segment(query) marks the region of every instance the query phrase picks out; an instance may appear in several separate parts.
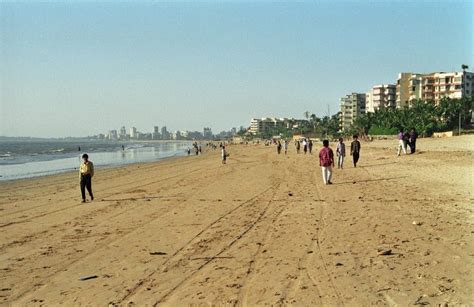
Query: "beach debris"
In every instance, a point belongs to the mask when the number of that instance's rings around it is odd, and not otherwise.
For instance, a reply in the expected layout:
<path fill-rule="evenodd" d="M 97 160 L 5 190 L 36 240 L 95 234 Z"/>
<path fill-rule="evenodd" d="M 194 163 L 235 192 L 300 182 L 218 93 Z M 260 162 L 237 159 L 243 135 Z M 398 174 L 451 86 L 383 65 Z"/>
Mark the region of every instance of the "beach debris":
<path fill-rule="evenodd" d="M 425 296 L 420 296 L 414 303 L 414 305 L 428 305 L 429 303 L 425 301 L 423 301 L 423 297 Z"/>
<path fill-rule="evenodd" d="M 379 248 L 378 250 L 377 248 L 378 255 L 392 255 L 392 251 L 391 249 L 387 249 Z"/>
<path fill-rule="evenodd" d="M 336 266 L 343 266 L 343 264 L 339 262 L 334 265 Z"/>
<path fill-rule="evenodd" d="M 387 288 L 382 288 L 377 290 L 377 292 L 381 292 L 391 290 L 391 287 L 385 287 Z"/>
<path fill-rule="evenodd" d="M 90 276 L 85 276 L 80 278 L 79 280 L 84 281 L 98 278 L 98 276 L 96 275 L 88 275 Z"/>
<path fill-rule="evenodd" d="M 148 254 L 153 255 L 167 255 L 167 253 L 163 252 L 158 252 L 160 251 L 156 252 L 151 252 Z"/>
<path fill-rule="evenodd" d="M 289 192 L 288 195 L 289 196 L 291 196 L 289 197 L 293 196 L 293 193 Z"/>
<path fill-rule="evenodd" d="M 413 221 L 412 224 L 414 225 L 421 226 L 423 223 L 419 221 Z"/>

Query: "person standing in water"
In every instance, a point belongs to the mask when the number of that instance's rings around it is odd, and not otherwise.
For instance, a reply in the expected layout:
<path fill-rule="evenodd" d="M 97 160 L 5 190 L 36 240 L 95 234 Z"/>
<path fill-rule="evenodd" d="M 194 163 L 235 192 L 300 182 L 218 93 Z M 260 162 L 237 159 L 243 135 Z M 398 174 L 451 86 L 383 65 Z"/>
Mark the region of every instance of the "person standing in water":
<path fill-rule="evenodd" d="M 351 144 L 351 154 L 353 158 L 353 163 L 354 167 L 357 167 L 357 164 L 360 156 L 360 152 L 361 146 L 359 141 L 358 140 L 358 136 L 356 135 L 353 136 L 353 141 Z"/>
<path fill-rule="evenodd" d="M 330 185 L 333 183 L 331 182 L 332 176 L 332 168 L 334 165 L 334 155 L 332 150 L 329 146 L 329 141 L 324 139 L 323 143 L 323 147 L 320 151 L 319 154 L 320 166 L 322 170 L 323 181 L 325 185 Z"/>
<path fill-rule="evenodd" d="M 86 203 L 86 195 L 85 190 L 87 189 L 88 192 L 92 202 L 94 199 L 92 191 L 92 184 L 91 180 L 94 174 L 94 166 L 92 162 L 87 159 L 89 158 L 87 154 L 83 154 L 82 156 L 83 162 L 81 163 L 80 170 L 80 186 L 82 197 L 82 203 Z"/>
<path fill-rule="evenodd" d="M 342 169 L 343 167 L 344 160 L 345 156 L 345 145 L 343 141 L 343 138 L 339 138 L 339 142 L 336 149 L 337 161 L 338 169 Z"/>

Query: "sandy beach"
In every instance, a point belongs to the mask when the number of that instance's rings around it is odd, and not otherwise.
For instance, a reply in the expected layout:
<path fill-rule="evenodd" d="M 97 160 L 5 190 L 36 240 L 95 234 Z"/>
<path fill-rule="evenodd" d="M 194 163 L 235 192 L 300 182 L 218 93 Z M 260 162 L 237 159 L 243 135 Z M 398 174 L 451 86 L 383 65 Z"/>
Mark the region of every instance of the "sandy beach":
<path fill-rule="evenodd" d="M 473 284 L 473 163 L 474 135 L 442 139 L 419 139 L 418 154 L 396 157 L 396 140 L 362 142 L 360 167 L 353 168 L 347 156 L 345 170 L 334 170 L 333 186 L 323 186 L 317 155 L 297 155 L 292 145 L 288 155 L 276 155 L 276 148 L 259 145 L 235 145 L 228 148 L 230 155 L 227 165 L 221 165 L 218 151 L 207 151 L 202 155 L 96 171 L 93 183 L 96 199 L 85 204 L 80 203 L 79 180 L 76 172 L 0 184 L 0 304 L 16 306 L 26 305 L 71 306 L 77 305 L 104 306 L 108 305 L 165 306 L 235 305 L 240 306 L 273 305 L 318 306 L 419 305 L 474 305 Z"/>

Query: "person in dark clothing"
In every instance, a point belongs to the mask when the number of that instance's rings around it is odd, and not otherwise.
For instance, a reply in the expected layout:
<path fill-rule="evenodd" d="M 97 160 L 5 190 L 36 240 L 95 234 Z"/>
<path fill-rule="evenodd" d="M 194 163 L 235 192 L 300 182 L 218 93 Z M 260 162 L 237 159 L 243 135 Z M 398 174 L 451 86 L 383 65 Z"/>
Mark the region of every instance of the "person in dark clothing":
<path fill-rule="evenodd" d="M 309 154 L 312 154 L 313 143 L 311 139 L 308 141 L 308 146 Z"/>
<path fill-rule="evenodd" d="M 82 156 L 83 162 L 80 167 L 80 186 L 82 197 L 82 202 L 85 203 L 86 201 L 86 195 L 85 190 L 87 189 L 91 199 L 91 201 L 94 200 L 93 194 L 92 191 L 92 185 L 91 180 L 94 174 L 94 167 L 92 162 L 88 160 L 88 156 L 87 154 L 83 154 Z"/>
<path fill-rule="evenodd" d="M 280 154 L 281 152 L 282 146 L 281 141 L 278 141 L 277 144 L 277 153 Z"/>
<path fill-rule="evenodd" d="M 403 136 L 403 142 L 405 151 L 405 153 L 410 145 L 411 148 L 410 143 L 410 133 L 407 131 L 406 131 Z"/>
<path fill-rule="evenodd" d="M 412 129 L 410 133 L 409 141 L 410 151 L 411 154 L 415 153 L 416 149 L 416 142 L 418 135 L 415 129 Z"/>
<path fill-rule="evenodd" d="M 354 167 L 357 167 L 357 164 L 360 156 L 360 152 L 361 146 L 359 141 L 358 140 L 358 136 L 356 135 L 353 136 L 353 141 L 351 144 L 351 154 L 353 158 L 353 163 Z"/>

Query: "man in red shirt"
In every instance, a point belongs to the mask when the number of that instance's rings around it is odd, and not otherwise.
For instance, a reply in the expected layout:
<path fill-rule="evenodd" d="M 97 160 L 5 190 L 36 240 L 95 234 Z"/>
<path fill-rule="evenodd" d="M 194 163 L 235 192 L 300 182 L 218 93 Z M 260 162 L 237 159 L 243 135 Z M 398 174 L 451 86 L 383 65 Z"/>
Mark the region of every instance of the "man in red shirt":
<path fill-rule="evenodd" d="M 322 172 L 324 184 L 332 184 L 331 180 L 332 174 L 332 168 L 334 165 L 334 156 L 333 152 L 331 148 L 329 148 L 329 143 L 328 139 L 323 141 L 323 146 L 324 146 L 320 151 L 319 153 L 320 165 L 322 169 Z"/>

